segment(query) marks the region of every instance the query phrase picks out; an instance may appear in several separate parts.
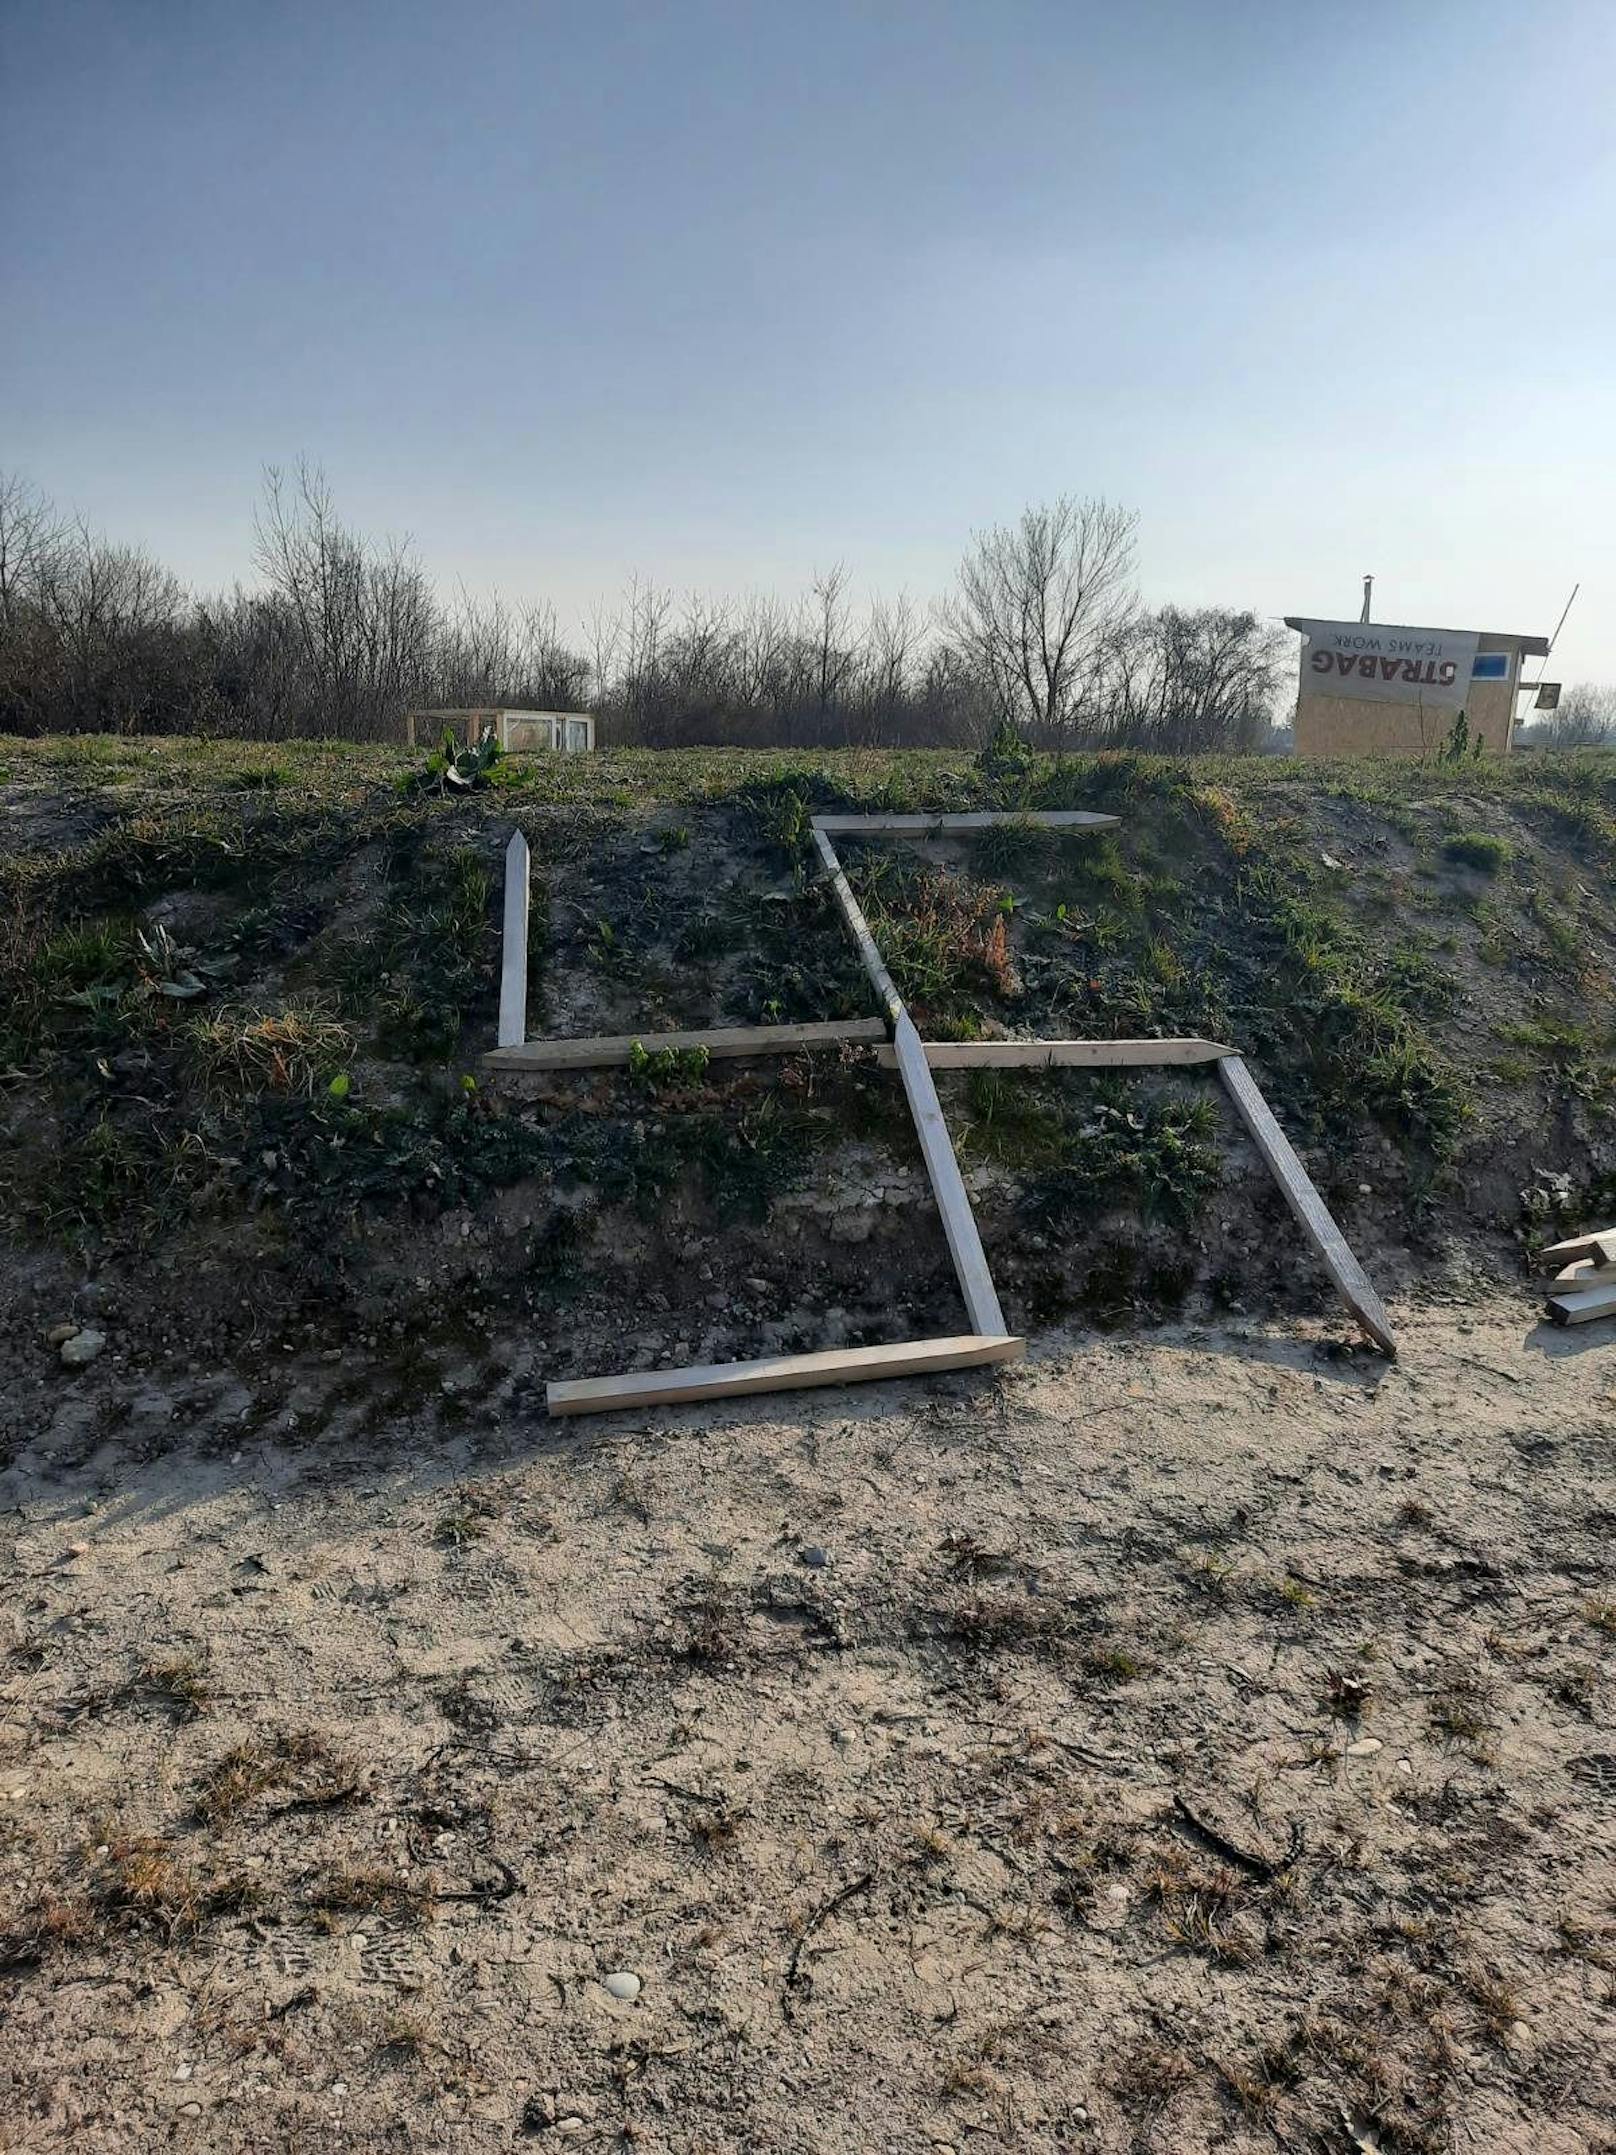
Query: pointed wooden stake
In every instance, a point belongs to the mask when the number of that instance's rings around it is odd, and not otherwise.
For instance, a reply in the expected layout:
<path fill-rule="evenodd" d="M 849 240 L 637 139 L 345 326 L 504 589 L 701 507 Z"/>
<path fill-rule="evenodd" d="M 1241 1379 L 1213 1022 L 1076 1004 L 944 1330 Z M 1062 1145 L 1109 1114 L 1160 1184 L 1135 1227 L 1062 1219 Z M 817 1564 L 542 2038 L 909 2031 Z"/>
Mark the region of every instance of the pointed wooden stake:
<path fill-rule="evenodd" d="M 506 855 L 498 1040 L 499 1048 L 518 1047 L 526 1037 L 528 948 L 530 893 L 530 849 L 523 832 L 515 831 L 509 842 Z"/>

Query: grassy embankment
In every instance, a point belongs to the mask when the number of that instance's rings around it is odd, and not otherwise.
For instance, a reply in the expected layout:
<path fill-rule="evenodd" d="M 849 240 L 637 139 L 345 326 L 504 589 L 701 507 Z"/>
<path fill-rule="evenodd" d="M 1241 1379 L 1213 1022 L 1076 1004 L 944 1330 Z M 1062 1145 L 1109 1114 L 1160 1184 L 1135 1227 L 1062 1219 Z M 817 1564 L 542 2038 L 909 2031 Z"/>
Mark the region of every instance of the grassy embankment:
<path fill-rule="evenodd" d="M 504 764 L 489 790 L 459 801 L 402 787 L 420 758 L 369 747 L 92 740 L 9 743 L 0 753 L 0 1061 L 9 1130 L 0 1206 L 15 1238 L 102 1262 L 177 1234 L 242 1225 L 311 1292 L 339 1296 L 374 1225 L 480 1206 L 516 1183 L 653 1214 L 692 1175 L 718 1219 L 759 1218 L 837 1134 L 903 1135 L 894 1088 L 870 1067 L 815 1085 L 790 1071 L 650 1065 L 589 1100 L 514 1104 L 475 1080 L 477 1052 L 492 1040 L 501 845 L 515 821 L 534 842 L 533 1008 L 616 1018 L 621 1028 L 866 1014 L 868 990 L 811 861 L 806 822 L 816 808 L 1100 807 L 1124 818 L 1115 837 L 1058 840 L 1030 825 L 995 831 L 944 858 L 886 842 L 848 844 L 849 869 L 922 1028 L 963 1038 L 986 1028 L 1076 1035 L 1203 1034 L 1240 1046 L 1336 1193 L 1382 1182 L 1390 1145 L 1404 1233 L 1447 1225 L 1533 1233 L 1611 1205 L 1616 1053 L 1610 962 L 1616 911 L 1616 758 L 1597 755 L 1451 767 L 1085 758 L 992 772 L 954 754 L 629 753 Z M 984 1075 L 949 1091 L 963 1149 L 1016 1172 L 1029 1232 L 1119 1204 L 1185 1226 L 1203 1217 L 1223 1172 L 1214 1100 L 1194 1085 Z M 570 1202 L 531 1239 L 534 1282 L 564 1275 L 582 1215 Z"/>

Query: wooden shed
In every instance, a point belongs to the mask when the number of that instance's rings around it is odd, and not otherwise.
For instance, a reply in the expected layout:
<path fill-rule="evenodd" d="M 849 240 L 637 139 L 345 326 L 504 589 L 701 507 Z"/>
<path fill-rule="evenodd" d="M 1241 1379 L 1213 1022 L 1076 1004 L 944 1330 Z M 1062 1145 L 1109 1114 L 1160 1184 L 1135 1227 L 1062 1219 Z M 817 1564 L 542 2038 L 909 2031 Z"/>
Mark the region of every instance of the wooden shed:
<path fill-rule="evenodd" d="M 1467 743 L 1483 742 L 1485 752 L 1503 754 L 1511 747 L 1523 659 L 1548 654 L 1548 640 L 1540 636 L 1286 616 L 1286 625 L 1303 636 L 1295 727 L 1295 753 L 1320 757 L 1387 756 L 1423 757 L 1436 754 L 1451 737 L 1460 713 L 1465 714 Z"/>
<path fill-rule="evenodd" d="M 511 753 L 545 752 L 580 753 L 595 748 L 595 719 L 593 714 L 504 708 L 441 708 L 409 711 L 405 716 L 406 742 L 413 747 L 424 741 L 435 742 L 449 729 L 473 746 L 491 726 L 501 747 Z"/>

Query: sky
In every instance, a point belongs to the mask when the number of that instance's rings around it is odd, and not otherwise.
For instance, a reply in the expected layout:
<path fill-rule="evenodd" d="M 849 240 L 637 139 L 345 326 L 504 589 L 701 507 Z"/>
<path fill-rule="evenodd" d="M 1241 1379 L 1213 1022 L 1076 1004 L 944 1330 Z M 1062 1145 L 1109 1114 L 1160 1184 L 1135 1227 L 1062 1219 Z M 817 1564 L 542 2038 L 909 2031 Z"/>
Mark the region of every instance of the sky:
<path fill-rule="evenodd" d="M 1151 601 L 1354 618 L 1370 570 L 1378 620 L 1547 634 L 1581 580 L 1550 678 L 1616 680 L 1616 7 L 1612 0 L 1104 0 L 253 0 L 0 0 L 0 464 L 206 589 L 250 576 L 251 520 L 265 464 L 321 463 L 348 523 L 411 538 L 438 583 L 552 601 L 566 623 L 637 573 L 679 590 L 794 593 L 839 561 L 860 590 L 927 598 L 945 589 L 971 532 L 1062 493 L 1104 494 L 1139 511 L 1141 586 Z"/>

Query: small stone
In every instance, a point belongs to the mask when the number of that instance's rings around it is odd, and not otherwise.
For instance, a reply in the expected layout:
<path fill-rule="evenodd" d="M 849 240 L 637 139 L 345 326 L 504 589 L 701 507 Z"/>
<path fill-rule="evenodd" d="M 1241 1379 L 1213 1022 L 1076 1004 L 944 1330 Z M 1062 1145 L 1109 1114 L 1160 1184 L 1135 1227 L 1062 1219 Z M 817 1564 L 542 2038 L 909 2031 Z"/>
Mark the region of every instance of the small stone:
<path fill-rule="evenodd" d="M 83 1328 L 60 1346 L 60 1360 L 68 1367 L 83 1367 L 94 1361 L 107 1346 L 106 1335 L 93 1328 Z"/>
<path fill-rule="evenodd" d="M 191 2078 L 194 2068 L 190 2063 L 182 2063 L 177 2068 L 173 2078 L 178 2082 L 186 2082 Z"/>
<path fill-rule="evenodd" d="M 1366 1736 L 1351 1743 L 1346 1748 L 1346 1755 L 1350 1758 L 1369 1758 L 1380 1752 L 1383 1747 L 1381 1740 Z"/>
<path fill-rule="evenodd" d="M 1358 1187 L 1358 1193 L 1362 1196 L 1368 1197 L 1373 1194 L 1372 1186 L 1367 1184 L 1360 1184 Z"/>
<path fill-rule="evenodd" d="M 77 1320 L 69 1320 L 51 1326 L 46 1336 L 48 1344 L 54 1347 L 59 1347 L 78 1333 L 81 1328 Z"/>
<path fill-rule="evenodd" d="M 194 2100 L 180 2106 L 178 2114 L 183 2117 L 191 2118 L 198 2117 L 202 2114 L 202 2105 Z"/>
<path fill-rule="evenodd" d="M 604 1987 L 613 1998 L 626 2002 L 632 2001 L 638 1997 L 642 1988 L 641 1979 L 633 1972 L 621 1970 L 608 1973 L 603 1979 Z"/>
<path fill-rule="evenodd" d="M 831 1220 L 826 1233 L 831 1241 L 843 1244 L 859 1244 L 869 1240 L 874 1228 L 874 1221 L 870 1213 L 849 1211 L 836 1214 Z"/>
<path fill-rule="evenodd" d="M 76 1540 L 67 1544 L 64 1551 L 64 1559 L 69 1561 L 81 1558 L 90 1553 L 90 1544 L 82 1540 Z"/>
<path fill-rule="evenodd" d="M 825 1568 L 829 1560 L 825 1549 L 815 1544 L 801 1550 L 801 1562 L 807 1567 L 813 1569 Z"/>

